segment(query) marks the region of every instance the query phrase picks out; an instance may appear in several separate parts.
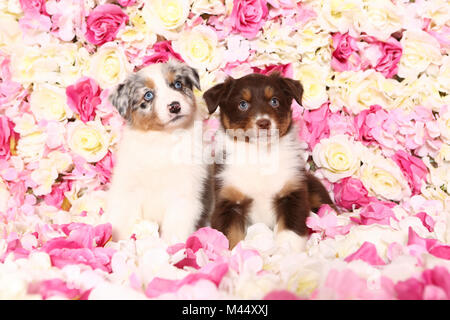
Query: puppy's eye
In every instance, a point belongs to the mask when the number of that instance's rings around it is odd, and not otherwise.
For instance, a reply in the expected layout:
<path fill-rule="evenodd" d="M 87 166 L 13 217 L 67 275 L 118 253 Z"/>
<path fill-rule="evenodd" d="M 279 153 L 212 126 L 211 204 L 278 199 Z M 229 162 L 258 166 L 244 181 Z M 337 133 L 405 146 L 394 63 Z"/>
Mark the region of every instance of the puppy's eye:
<path fill-rule="evenodd" d="M 175 81 L 174 84 L 174 88 L 178 90 L 182 88 L 182 84 L 181 81 Z"/>
<path fill-rule="evenodd" d="M 271 98 L 270 103 L 271 106 L 275 108 L 279 106 L 279 101 L 276 97 L 272 97 L 274 98 Z"/>
<path fill-rule="evenodd" d="M 239 108 L 241 111 L 245 111 L 248 110 L 249 106 L 248 102 L 243 100 L 242 101 L 241 100 L 239 104 Z"/>
<path fill-rule="evenodd" d="M 147 91 L 144 96 L 144 100 L 147 101 L 151 101 L 154 97 L 154 96 L 153 92 L 149 91 Z"/>

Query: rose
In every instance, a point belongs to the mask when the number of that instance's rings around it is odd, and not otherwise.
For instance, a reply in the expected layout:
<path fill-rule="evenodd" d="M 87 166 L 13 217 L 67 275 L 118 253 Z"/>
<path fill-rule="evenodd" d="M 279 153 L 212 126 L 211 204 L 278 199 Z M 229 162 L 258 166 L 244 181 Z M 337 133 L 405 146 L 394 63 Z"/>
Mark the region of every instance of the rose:
<path fill-rule="evenodd" d="M 7 14 L 0 12 L 0 49 L 6 53 L 12 53 L 13 49 L 12 46 L 20 41 L 22 32 L 18 23 L 13 15 Z"/>
<path fill-rule="evenodd" d="M 132 68 L 127 59 L 122 49 L 113 44 L 106 44 L 99 48 L 92 58 L 92 61 L 89 73 L 99 84 L 103 88 L 111 87 L 125 80 L 127 74 L 131 72 Z"/>
<path fill-rule="evenodd" d="M 30 108 L 37 120 L 45 119 L 46 120 L 52 120 L 61 121 L 67 118 L 71 118 L 72 112 L 66 102 L 66 97 L 64 89 L 52 85 L 46 84 L 36 84 L 33 88 L 33 90 L 30 96 Z"/>
<path fill-rule="evenodd" d="M 114 40 L 118 32 L 128 21 L 128 17 L 119 6 L 111 4 L 102 4 L 91 11 L 86 21 L 87 25 L 86 38 L 89 42 L 95 45 L 101 45 L 107 42 Z"/>
<path fill-rule="evenodd" d="M 358 70 L 361 60 L 357 52 L 358 50 L 357 43 L 356 39 L 350 36 L 348 32 L 344 34 L 338 33 L 334 34 L 332 38 L 334 50 L 332 54 L 331 67 L 337 71 Z"/>
<path fill-rule="evenodd" d="M 305 64 L 296 69 L 294 78 L 300 80 L 303 86 L 302 105 L 309 110 L 316 109 L 320 108 L 328 99 L 328 95 L 326 91 L 326 87 L 325 83 L 328 75 L 328 68 L 324 68 L 317 64 Z"/>
<path fill-rule="evenodd" d="M 19 0 L 20 4 L 20 5 L 22 9 L 26 15 L 35 15 L 46 14 L 45 5 L 46 0 Z"/>
<path fill-rule="evenodd" d="M 190 0 L 150 0 L 146 2 L 142 12 L 147 25 L 156 33 L 165 37 L 166 39 L 171 40 L 178 38 L 181 35 L 176 31 L 184 24 L 188 17 L 190 8 Z"/>
<path fill-rule="evenodd" d="M 382 41 L 387 40 L 395 31 L 401 30 L 403 22 L 401 13 L 404 8 L 398 8 L 389 0 L 381 0 L 377 1 L 372 1 L 364 4 L 361 11 L 355 17 L 358 23 L 355 24 L 356 27 L 360 27 L 358 31 L 367 33 L 368 35 L 376 37 Z"/>
<path fill-rule="evenodd" d="M 425 179 L 428 172 L 427 168 L 421 159 L 411 155 L 402 150 L 398 150 L 392 158 L 397 164 L 401 169 L 404 175 L 408 181 L 408 183 L 412 190 L 413 195 L 420 193 L 422 182 Z"/>
<path fill-rule="evenodd" d="M 360 180 L 351 177 L 347 177 L 338 182 L 334 184 L 333 189 L 335 200 L 337 205 L 346 209 L 351 210 L 364 206 L 370 203 L 372 197 L 368 197 L 368 192 Z"/>
<path fill-rule="evenodd" d="M 84 123 L 79 121 L 77 121 L 70 124 L 68 128 L 68 144 L 70 149 L 75 153 L 83 157 L 86 161 L 91 163 L 99 161 L 107 154 L 110 140 L 108 135 L 105 129 L 100 122 L 92 121 Z"/>
<path fill-rule="evenodd" d="M 398 64 L 401 58 L 402 52 L 402 48 L 400 43 L 395 38 L 391 37 L 385 42 L 380 41 L 373 37 L 364 37 L 365 41 L 371 45 L 363 50 L 362 51 L 364 56 L 375 70 L 383 74 L 387 78 L 391 78 L 397 73 L 398 69 Z"/>
<path fill-rule="evenodd" d="M 200 70 L 206 70 L 210 71 L 218 67 L 221 61 L 222 52 L 218 47 L 218 40 L 215 31 L 211 28 L 203 25 L 199 25 L 189 30 L 187 30 L 182 33 L 179 39 L 173 42 L 173 47 L 175 51 L 179 52 L 181 56 L 185 61 L 189 65 Z"/>
<path fill-rule="evenodd" d="M 66 87 L 67 103 L 72 110 L 80 115 L 80 119 L 84 122 L 90 121 L 95 118 L 95 110 L 98 104 L 99 105 L 101 101 L 100 97 L 101 89 L 93 79 L 86 77 L 82 77 L 76 84 Z"/>
<path fill-rule="evenodd" d="M 9 158 L 11 154 L 11 146 L 15 144 L 17 138 L 17 134 L 15 134 L 13 130 L 14 126 L 14 123 L 12 122 L 5 116 L 0 115 L 0 159 L 9 159 Z"/>
<path fill-rule="evenodd" d="M 387 200 L 399 201 L 411 195 L 411 191 L 408 186 L 408 184 L 400 169 L 393 160 L 384 158 L 383 155 L 364 152 L 363 164 L 360 169 L 359 174 L 360 178 L 364 185 L 370 192 Z"/>
<path fill-rule="evenodd" d="M 442 57 L 440 53 L 440 46 L 438 41 L 426 32 L 419 30 L 408 30 L 405 31 L 401 40 L 401 44 L 403 49 L 403 53 L 399 63 L 398 76 L 405 78 L 413 78 L 417 77 L 419 73 L 425 71 L 431 63 L 437 64 L 441 64 Z"/>
<path fill-rule="evenodd" d="M 241 33 L 245 37 L 249 39 L 255 38 L 258 32 L 264 24 L 266 20 L 268 13 L 267 3 L 266 0 L 234 0 L 233 5 L 233 9 L 231 13 L 230 20 L 232 27 L 233 31 Z"/>
<path fill-rule="evenodd" d="M 136 0 L 117 0 L 117 1 L 121 6 L 125 7 L 134 5 L 136 2 Z"/>
<path fill-rule="evenodd" d="M 184 61 L 180 55 L 176 52 L 173 49 L 170 41 L 160 41 L 154 45 L 152 49 L 154 52 L 154 54 L 147 56 L 143 58 L 143 66 L 146 66 L 150 64 L 157 63 L 163 63 L 167 62 L 170 58 L 174 58 L 184 62 Z"/>
<path fill-rule="evenodd" d="M 351 176 L 360 166 L 360 154 L 358 145 L 351 141 L 349 136 L 341 134 L 342 135 L 336 135 L 326 139 L 322 139 L 314 148 L 313 153 L 313 159 L 316 165 L 323 170 L 322 171 L 323 175 L 331 182 L 335 182 L 343 178 Z"/>
<path fill-rule="evenodd" d="M 352 28 L 353 28 L 355 17 L 361 12 L 362 8 L 362 2 L 359 0 L 332 0 L 330 1 L 323 1 L 323 7 L 321 12 L 331 31 L 338 31 L 341 33 L 345 32 Z"/>

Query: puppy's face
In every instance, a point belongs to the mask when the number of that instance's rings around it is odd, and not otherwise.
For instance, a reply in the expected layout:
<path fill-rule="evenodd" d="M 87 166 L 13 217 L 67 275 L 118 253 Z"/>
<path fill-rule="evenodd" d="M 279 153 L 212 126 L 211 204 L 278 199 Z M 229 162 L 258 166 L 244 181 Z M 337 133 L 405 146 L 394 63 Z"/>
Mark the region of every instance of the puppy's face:
<path fill-rule="evenodd" d="M 285 135 L 291 126 L 292 118 L 291 104 L 294 98 L 300 105 L 303 91 L 302 85 L 297 81 L 287 78 L 282 77 L 278 73 L 274 73 L 268 76 L 257 74 L 251 74 L 238 79 L 229 78 L 223 83 L 215 86 L 204 93 L 204 98 L 210 113 L 213 113 L 220 105 L 220 117 L 222 125 L 226 130 L 244 130 L 246 136 L 259 136 L 261 132 L 269 135 L 277 130 L 280 137 Z"/>
<path fill-rule="evenodd" d="M 195 98 L 193 92 L 193 87 L 200 89 L 199 77 L 197 72 L 183 63 L 173 60 L 166 63 L 154 64 L 144 68 L 128 77 L 125 81 L 117 86 L 110 96 L 110 101 L 127 121 L 130 126 L 135 129 L 145 131 L 151 130 L 160 131 L 189 127 L 193 122 L 196 109 Z"/>

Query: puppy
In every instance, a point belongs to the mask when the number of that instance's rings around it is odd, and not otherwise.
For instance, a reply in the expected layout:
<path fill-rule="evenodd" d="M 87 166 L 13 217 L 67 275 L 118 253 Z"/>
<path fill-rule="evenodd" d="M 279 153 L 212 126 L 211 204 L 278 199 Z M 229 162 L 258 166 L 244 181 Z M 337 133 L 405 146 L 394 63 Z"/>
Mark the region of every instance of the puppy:
<path fill-rule="evenodd" d="M 205 222 L 204 218 L 211 206 L 211 195 L 208 191 L 208 168 L 200 162 L 188 161 L 179 161 L 180 150 L 189 152 L 193 149 L 192 139 L 185 139 L 177 133 L 183 132 L 189 135 L 194 131 L 194 122 L 198 117 L 196 102 L 193 92 L 193 87 L 200 89 L 198 72 L 183 63 L 173 60 L 167 63 L 153 64 L 131 75 L 110 94 L 110 101 L 127 122 L 118 147 L 116 162 L 113 172 L 104 219 L 113 225 L 113 240 L 125 239 L 131 236 L 136 221 L 147 220 L 158 223 L 161 237 L 171 242 L 183 240 Z"/>
<path fill-rule="evenodd" d="M 228 78 L 225 82 L 217 85 L 206 91 L 203 97 L 211 114 L 220 106 L 220 118 L 221 126 L 215 140 L 221 140 L 223 148 L 219 147 L 216 153 L 224 155 L 224 163 L 216 165 L 214 177 L 216 198 L 210 225 L 222 232 L 229 238 L 231 248 L 244 238 L 247 225 L 261 222 L 275 229 L 279 239 L 290 239 L 289 244 L 300 250 L 304 247 L 307 233 L 306 220 L 311 210 L 319 208 L 322 203 L 333 204 L 328 193 L 319 180 L 305 170 L 305 164 L 292 120 L 291 104 L 294 98 L 301 105 L 303 90 L 301 83 L 274 73 L 269 76 L 253 74 L 237 79 Z M 264 166 L 263 161 L 254 161 L 265 158 L 273 165 L 269 171 Z M 264 140 L 268 147 L 264 150 Z M 252 150 L 256 157 L 251 158 Z"/>

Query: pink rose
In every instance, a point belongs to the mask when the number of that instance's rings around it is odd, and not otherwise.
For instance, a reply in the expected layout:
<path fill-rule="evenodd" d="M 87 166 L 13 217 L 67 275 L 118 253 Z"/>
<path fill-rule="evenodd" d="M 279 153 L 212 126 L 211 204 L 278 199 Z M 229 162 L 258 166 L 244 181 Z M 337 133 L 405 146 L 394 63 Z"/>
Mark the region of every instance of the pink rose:
<path fill-rule="evenodd" d="M 292 78 L 293 76 L 293 70 L 292 65 L 290 62 L 289 64 L 279 65 L 270 65 L 265 67 L 265 69 L 261 69 L 257 67 L 252 68 L 256 74 L 257 73 L 265 75 L 269 75 L 274 72 L 278 72 L 284 77 L 288 77 Z"/>
<path fill-rule="evenodd" d="M 87 24 L 86 39 L 91 43 L 95 45 L 101 45 L 107 42 L 114 40 L 120 28 L 124 26 L 128 21 L 128 17 L 119 6 L 111 4 L 105 4 L 96 7 L 89 15 L 87 19 Z"/>
<path fill-rule="evenodd" d="M 373 37 L 364 37 L 363 39 L 370 44 L 370 47 L 365 49 L 363 53 L 367 56 L 368 62 L 372 68 L 381 73 L 387 78 L 391 78 L 397 73 L 398 69 L 398 64 L 400 60 L 402 53 L 402 49 L 401 45 L 399 41 L 392 37 L 385 42 L 380 41 Z"/>
<path fill-rule="evenodd" d="M 268 13 L 267 3 L 266 0 L 233 0 L 233 7 L 230 19 L 233 31 L 241 33 L 245 38 L 251 39 L 255 37 L 264 24 L 266 20 Z"/>
<path fill-rule="evenodd" d="M 149 56 L 145 56 L 143 59 L 143 66 L 146 66 L 155 63 L 163 63 L 167 62 L 170 58 L 174 58 L 184 62 L 184 61 L 180 55 L 174 51 L 171 45 L 171 41 L 165 40 L 167 41 L 161 41 L 155 44 L 154 45 L 152 49 L 154 52 L 153 54 Z"/>
<path fill-rule="evenodd" d="M 337 205 L 346 209 L 349 210 L 355 209 L 368 204 L 371 200 L 371 197 L 368 196 L 368 192 L 360 180 L 351 177 L 347 177 L 334 184 L 333 189 L 335 200 Z"/>
<path fill-rule="evenodd" d="M 19 0 L 22 9 L 26 15 L 37 15 L 46 14 L 46 11 L 45 6 L 46 0 Z"/>
<path fill-rule="evenodd" d="M 420 193 L 422 182 L 425 179 L 428 172 L 427 168 L 421 159 L 417 157 L 410 155 L 403 150 L 399 150 L 394 154 L 392 158 L 397 164 L 401 168 L 402 172 L 406 178 L 410 187 L 412 190 L 413 195 Z"/>
<path fill-rule="evenodd" d="M 66 89 L 67 103 L 72 110 L 80 115 L 80 119 L 84 122 L 94 120 L 96 113 L 95 109 L 101 102 L 100 93 L 101 95 L 101 90 L 97 83 L 93 79 L 86 77 L 82 77 L 78 82 L 73 85 L 68 86 Z"/>
<path fill-rule="evenodd" d="M 136 3 L 136 0 L 117 0 L 117 1 L 121 6 L 125 7 L 133 5 Z"/>
<path fill-rule="evenodd" d="M 332 58 L 331 65 L 334 70 L 339 71 L 357 70 L 360 64 L 361 60 L 357 53 L 358 49 L 357 44 L 357 40 L 349 35 L 348 33 L 343 34 L 337 33 L 332 36 L 334 50 L 332 54 Z"/>
<path fill-rule="evenodd" d="M 410 278 L 404 281 L 400 281 L 395 285 L 395 289 L 398 299 L 403 300 L 439 300 L 437 299 L 446 300 L 450 299 L 450 273 L 445 267 L 437 266 L 432 269 L 425 270 L 419 278 Z"/>
<path fill-rule="evenodd" d="M 364 110 L 354 117 L 354 125 L 358 134 L 360 140 L 364 143 L 364 142 L 369 143 L 375 141 L 375 139 L 372 134 L 372 129 L 375 127 L 381 127 L 382 124 L 387 117 L 387 112 L 383 110 L 382 106 L 376 105 L 372 105 L 369 110 Z"/>
<path fill-rule="evenodd" d="M 300 127 L 299 136 L 300 140 L 306 142 L 311 150 L 312 150 L 319 141 L 324 138 L 328 138 L 330 134 L 330 129 L 328 123 L 328 116 L 332 113 L 329 109 L 329 103 L 324 103 L 320 108 L 313 110 L 304 110 L 303 117 L 298 120 Z"/>
<path fill-rule="evenodd" d="M 379 224 L 390 225 L 390 220 L 392 219 L 397 220 L 394 213 L 392 209 L 395 205 L 395 203 L 380 201 L 374 197 L 369 197 L 370 203 L 363 208 L 360 213 L 360 217 L 359 219 L 355 217 L 351 217 L 351 221 L 362 225 Z"/>
<path fill-rule="evenodd" d="M 112 154 L 109 150 L 107 154 L 103 159 L 102 159 L 96 163 L 94 167 L 95 171 L 97 171 L 99 179 L 99 180 L 102 184 L 106 184 L 110 182 L 111 177 L 113 168 L 114 166 L 114 159 Z"/>
<path fill-rule="evenodd" d="M 17 134 L 13 131 L 14 125 L 14 123 L 9 120 L 6 116 L 1 116 L 0 114 L 0 159 L 9 159 L 9 158 L 11 154 L 11 146 L 14 140 L 14 144 L 17 138 Z"/>
<path fill-rule="evenodd" d="M 68 180 L 66 180 L 59 184 L 55 184 L 52 186 L 52 190 L 50 194 L 45 195 L 44 200 L 47 205 L 56 207 L 57 208 L 61 208 L 65 195 L 64 194 L 65 192 L 70 190 L 71 189 L 72 181 Z"/>

